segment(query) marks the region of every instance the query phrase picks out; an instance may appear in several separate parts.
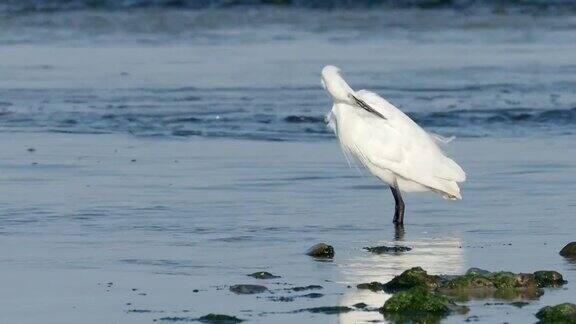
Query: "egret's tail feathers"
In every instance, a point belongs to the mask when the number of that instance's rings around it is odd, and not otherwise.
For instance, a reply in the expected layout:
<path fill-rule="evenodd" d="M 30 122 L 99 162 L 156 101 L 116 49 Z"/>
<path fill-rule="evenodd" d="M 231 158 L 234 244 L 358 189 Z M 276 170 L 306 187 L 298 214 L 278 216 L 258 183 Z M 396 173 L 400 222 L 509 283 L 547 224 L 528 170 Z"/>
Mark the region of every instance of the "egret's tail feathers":
<path fill-rule="evenodd" d="M 436 143 L 443 144 L 447 144 L 451 142 L 455 139 L 455 136 L 446 137 L 435 133 L 429 133 L 432 137 Z"/>
<path fill-rule="evenodd" d="M 443 156 L 440 162 L 441 163 L 437 163 L 437 167 L 435 169 L 435 176 L 443 180 L 458 182 L 464 182 L 466 179 L 466 174 L 464 170 L 455 162 L 451 159 L 445 156 Z"/>

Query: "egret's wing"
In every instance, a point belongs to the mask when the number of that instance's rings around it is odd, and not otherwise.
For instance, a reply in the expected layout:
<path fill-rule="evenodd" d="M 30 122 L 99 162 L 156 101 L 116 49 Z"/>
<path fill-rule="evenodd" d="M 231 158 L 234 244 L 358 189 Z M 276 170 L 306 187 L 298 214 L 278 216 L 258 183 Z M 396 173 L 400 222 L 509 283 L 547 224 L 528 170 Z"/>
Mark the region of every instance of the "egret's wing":
<path fill-rule="evenodd" d="M 456 182 L 461 182 L 465 180 L 465 174 L 461 167 L 445 155 L 437 145 L 435 139 L 425 131 L 400 110 L 376 94 L 363 90 L 357 92 L 357 96 L 385 116 L 386 120 L 375 118 L 365 118 L 366 127 L 370 130 L 370 134 L 365 136 L 368 140 L 357 142 L 358 148 L 369 162 L 396 173 L 404 178 L 434 189 L 450 193 L 455 196 L 459 196 Z"/>

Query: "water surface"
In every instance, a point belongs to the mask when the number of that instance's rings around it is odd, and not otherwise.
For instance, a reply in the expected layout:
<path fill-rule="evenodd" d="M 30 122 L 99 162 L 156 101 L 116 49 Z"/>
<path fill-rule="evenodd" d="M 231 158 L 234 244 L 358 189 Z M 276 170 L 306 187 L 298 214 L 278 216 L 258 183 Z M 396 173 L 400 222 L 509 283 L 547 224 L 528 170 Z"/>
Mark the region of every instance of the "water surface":
<path fill-rule="evenodd" d="M 565 288 L 546 290 L 545 295 L 521 309 L 492 300 L 470 301 L 470 314 L 448 317 L 445 322 L 458 323 L 475 314 L 485 323 L 534 322 L 534 314 L 541 306 L 574 300 L 576 266 L 556 254 L 564 244 L 574 240 L 574 163 L 576 108 L 574 16 L 569 9 L 562 12 L 511 7 L 505 13 L 490 7 L 432 9 L 384 7 L 320 9 L 267 6 L 186 8 L 93 8 L 72 1 L 73 6 L 58 10 L 8 6 L 0 11 L 0 139 L 3 152 L 0 162 L 0 217 L 2 321 L 25 323 L 140 323 L 164 317 L 198 317 L 214 311 L 261 323 L 332 322 L 353 323 L 384 319 L 376 312 L 353 312 L 337 316 L 294 311 L 302 308 L 366 303 L 379 308 L 389 295 L 356 290 L 355 284 L 377 280 L 384 282 L 411 266 L 421 266 L 433 274 L 457 274 L 471 267 L 522 272 L 549 269 L 561 272 L 569 282 Z M 470 178 L 463 186 L 463 201 L 449 202 L 430 194 L 406 195 L 407 221 L 405 232 L 397 233 L 391 225 L 393 201 L 388 189 L 360 170 L 348 167 L 323 119 L 331 104 L 320 86 L 319 72 L 326 63 L 339 65 L 354 88 L 367 88 L 384 95 L 430 131 L 457 138 L 444 149 L 464 167 Z M 323 286 L 321 299 L 297 298 L 292 302 L 273 301 L 273 297 L 299 295 L 284 289 L 311 284 Z M 333 262 L 316 262 L 302 253 L 316 242 L 329 242 L 337 251 Z M 272 292 L 256 296 L 238 296 L 228 291 L 229 284 L 264 283 Z M 401 244 L 415 248 L 404 255 L 372 255 L 361 248 L 381 244 Z M 263 269 L 283 278 L 262 283 L 245 275 Z"/>

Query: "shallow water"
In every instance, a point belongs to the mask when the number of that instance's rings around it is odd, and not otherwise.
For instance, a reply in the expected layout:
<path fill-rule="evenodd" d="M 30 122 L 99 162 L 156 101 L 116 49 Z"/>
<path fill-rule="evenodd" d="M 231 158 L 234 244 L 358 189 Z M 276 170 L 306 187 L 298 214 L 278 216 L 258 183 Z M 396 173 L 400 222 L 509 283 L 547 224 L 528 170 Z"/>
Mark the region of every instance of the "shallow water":
<path fill-rule="evenodd" d="M 470 174 L 468 184 L 464 186 L 464 200 L 450 203 L 432 195 L 418 194 L 406 197 L 408 208 L 406 231 L 398 239 L 390 223 L 393 210 L 390 192 L 370 178 L 360 176 L 348 168 L 334 141 L 311 143 L 285 143 L 208 139 L 184 140 L 142 139 L 113 135 L 17 134 L 2 140 L 6 158 L 2 161 L 2 216 L 1 226 L 3 294 L 11 297 L 2 304 L 3 318 L 20 322 L 41 322 L 107 321 L 136 322 L 168 316 L 188 316 L 216 312 L 231 314 L 257 322 L 328 321 L 327 315 L 282 314 L 302 308 L 367 303 L 379 307 L 388 295 L 347 288 L 362 282 L 385 281 L 411 266 L 421 266 L 435 274 L 459 274 L 471 266 L 525 272 L 551 268 L 563 273 L 570 284 L 560 289 L 548 289 L 542 298 L 521 309 L 510 306 L 483 306 L 491 300 L 473 301 L 470 315 L 479 315 L 482 321 L 530 322 L 539 306 L 573 300 L 576 278 L 576 265 L 565 261 L 557 253 L 564 243 L 573 239 L 574 228 L 570 187 L 575 169 L 570 157 L 563 153 L 573 148 L 574 137 L 517 139 L 461 139 L 451 147 Z M 283 277 L 277 280 L 263 281 L 274 293 L 253 296 L 237 296 L 228 291 L 227 285 L 242 283 L 263 283 L 245 275 L 263 269 Z M 289 302 L 270 301 L 267 297 L 296 295 L 282 290 L 293 285 L 322 284 L 322 298 Z M 302 254 L 308 246 L 323 241 L 333 244 L 337 252 L 334 262 L 317 262 Z M 373 255 L 363 250 L 364 246 L 399 243 L 415 248 L 402 256 Z M 363 319 L 383 319 L 378 313 L 354 312 L 339 316 L 339 322 L 350 323 Z M 466 316 L 452 316 L 446 322 L 461 322 Z M 127 313 L 133 309 L 154 311 L 150 313 Z"/>
<path fill-rule="evenodd" d="M 384 318 L 377 313 L 357 311 L 337 316 L 292 311 L 317 306 L 351 305 L 361 301 L 379 308 L 389 295 L 356 290 L 355 284 L 377 280 L 384 282 L 411 266 L 420 266 L 434 274 L 457 274 L 471 267 L 524 272 L 547 269 L 560 271 L 570 283 L 559 289 L 547 289 L 544 296 L 521 309 L 492 300 L 469 301 L 470 314 L 447 317 L 446 323 L 459 323 L 476 314 L 482 323 L 534 322 L 534 313 L 542 306 L 575 300 L 576 266 L 556 254 L 575 234 L 573 190 L 576 107 L 574 16 L 570 12 L 559 15 L 493 14 L 482 9 L 474 13 L 449 10 L 314 10 L 249 7 L 245 15 L 238 8 L 199 11 L 166 9 L 56 11 L 10 14 L 0 11 L 0 141 L 3 152 L 0 164 L 0 245 L 1 320 L 8 323 L 64 323 L 139 322 L 173 316 L 196 317 L 212 312 L 228 314 L 259 323 L 328 322 L 354 323 Z M 319 70 L 327 63 L 340 65 L 355 88 L 368 88 L 383 94 L 431 131 L 458 138 L 444 149 L 465 168 L 470 178 L 463 186 L 463 201 L 449 202 L 430 194 L 406 195 L 407 222 L 404 234 L 391 227 L 393 200 L 388 190 L 371 177 L 348 165 L 323 120 L 330 105 L 319 84 Z M 316 242 L 329 242 L 337 251 L 333 262 L 316 262 L 302 253 Z M 305 295 L 284 289 L 314 284 L 323 286 L 321 299 L 297 298 L 292 302 L 273 301 L 270 297 Z M 260 295 L 238 296 L 228 291 L 229 284 L 264 283 L 272 292 Z M 397 243 L 415 248 L 404 255 L 371 255 L 362 247 Z M 263 269 L 283 278 L 262 282 L 245 275 Z"/>

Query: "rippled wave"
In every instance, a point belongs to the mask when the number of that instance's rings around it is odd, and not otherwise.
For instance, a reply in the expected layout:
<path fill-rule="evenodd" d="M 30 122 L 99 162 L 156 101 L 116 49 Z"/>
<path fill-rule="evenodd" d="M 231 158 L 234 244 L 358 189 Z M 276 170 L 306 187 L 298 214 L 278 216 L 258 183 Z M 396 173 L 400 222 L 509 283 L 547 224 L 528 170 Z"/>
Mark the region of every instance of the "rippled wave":
<path fill-rule="evenodd" d="M 50 90 L 50 98 L 39 104 L 34 99 L 45 94 L 36 90 L 6 91 L 13 100 L 0 102 L 0 126 L 5 131 L 80 133 L 128 133 L 139 136 L 182 137 L 219 137 L 285 141 L 329 138 L 333 136 L 326 127 L 324 115 L 330 108 L 330 103 L 321 90 L 316 88 L 283 88 L 277 89 L 227 88 L 207 90 L 185 89 L 141 89 L 117 91 L 110 93 L 106 90 Z M 445 93 L 449 90 L 433 92 L 441 95 L 414 96 L 419 93 L 431 91 L 401 91 L 410 97 L 411 106 L 405 110 L 410 117 L 430 131 L 461 136 L 481 136 L 494 133 L 503 134 L 533 129 L 559 131 L 563 133 L 573 133 L 576 129 L 576 107 L 560 108 L 530 108 L 514 107 L 515 102 L 502 100 L 496 108 L 469 108 L 447 107 L 444 103 L 447 98 L 458 99 L 462 92 L 453 88 L 448 97 Z M 469 90 L 463 94 L 469 96 Z"/>
<path fill-rule="evenodd" d="M 576 4 L 571 0 L 525 0 L 521 1 L 515 0 L 353 0 L 231 0 L 7 0 L 0 4 L 0 10 L 16 12 L 39 11 L 59 11 L 85 9 L 118 9 L 152 7 L 165 8 L 187 8 L 191 9 L 212 8 L 233 7 L 249 5 L 271 5 L 304 8 L 320 8 L 324 9 L 345 8 L 359 8 L 382 6 L 398 8 L 413 7 L 425 9 L 434 8 L 446 8 L 463 9 L 480 6 L 489 6 L 497 8 L 510 7 L 532 8 L 540 10 L 554 8 L 576 8 Z"/>

